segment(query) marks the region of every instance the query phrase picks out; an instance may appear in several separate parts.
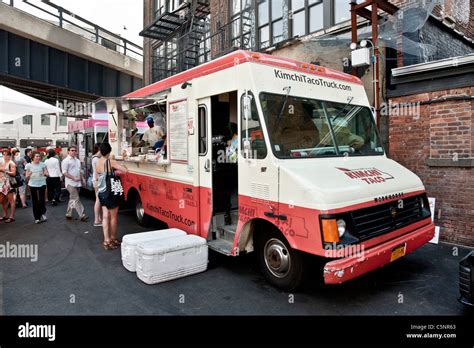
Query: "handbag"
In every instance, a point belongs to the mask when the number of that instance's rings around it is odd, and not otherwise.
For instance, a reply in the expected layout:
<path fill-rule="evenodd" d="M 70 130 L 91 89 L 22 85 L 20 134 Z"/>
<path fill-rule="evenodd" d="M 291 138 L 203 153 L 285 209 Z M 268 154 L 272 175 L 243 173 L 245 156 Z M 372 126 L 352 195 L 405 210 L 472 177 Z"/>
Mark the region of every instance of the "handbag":
<path fill-rule="evenodd" d="M 110 166 L 110 160 L 105 161 L 106 183 L 106 187 L 105 196 L 109 199 L 119 199 L 123 197 L 124 192 L 122 184 L 120 178 L 115 174 L 115 170 Z"/>
<path fill-rule="evenodd" d="M 10 186 L 11 188 L 15 189 L 20 187 L 23 186 L 24 182 L 21 176 L 18 172 L 18 168 L 16 171 L 16 175 L 13 177 L 9 176 Z M 9 172 L 10 170 L 10 164 L 9 166 Z"/>

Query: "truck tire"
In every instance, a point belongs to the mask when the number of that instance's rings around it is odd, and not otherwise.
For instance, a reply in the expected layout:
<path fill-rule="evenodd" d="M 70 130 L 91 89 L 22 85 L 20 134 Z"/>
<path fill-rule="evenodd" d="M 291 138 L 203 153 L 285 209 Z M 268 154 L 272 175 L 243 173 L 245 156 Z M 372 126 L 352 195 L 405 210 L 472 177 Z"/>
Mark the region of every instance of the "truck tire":
<path fill-rule="evenodd" d="M 144 210 L 143 203 L 142 203 L 140 195 L 137 193 L 134 198 L 134 205 L 135 217 L 139 225 L 146 227 L 150 226 L 152 221 L 152 217 L 146 214 Z"/>
<path fill-rule="evenodd" d="M 302 284 L 304 277 L 304 258 L 302 253 L 291 248 L 286 239 L 279 232 L 266 231 L 262 231 L 262 234 L 257 239 L 257 251 L 260 268 L 266 280 L 274 286 L 286 291 L 291 291 L 296 289 Z"/>

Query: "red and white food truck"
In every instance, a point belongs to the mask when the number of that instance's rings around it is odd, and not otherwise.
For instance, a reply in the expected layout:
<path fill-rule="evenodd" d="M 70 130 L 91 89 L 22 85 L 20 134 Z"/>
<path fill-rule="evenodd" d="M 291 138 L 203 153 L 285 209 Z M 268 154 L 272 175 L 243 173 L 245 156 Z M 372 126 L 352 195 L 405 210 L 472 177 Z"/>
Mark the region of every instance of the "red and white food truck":
<path fill-rule="evenodd" d="M 151 215 L 172 227 L 207 238 L 209 248 L 230 256 L 236 256 L 243 252 L 256 252 L 264 276 L 273 285 L 289 290 L 300 285 L 307 266 L 308 255 L 320 256 L 324 264 L 320 274 L 327 284 L 342 283 L 385 265 L 415 250 L 433 238 L 434 230 L 424 185 L 416 175 L 387 157 L 382 146 L 364 87 L 359 78 L 319 66 L 280 57 L 240 50 L 140 89 L 121 98 L 106 100 L 109 116 L 109 138 L 116 158 L 124 160 L 130 172 L 121 178 L 127 200 L 133 203 L 138 221 L 144 224 Z M 127 145 L 127 122 L 131 109 L 135 113 L 140 110 L 140 105 L 154 105 L 165 119 L 166 129 L 163 146 L 156 157 L 149 147 L 123 158 L 123 144 Z"/>

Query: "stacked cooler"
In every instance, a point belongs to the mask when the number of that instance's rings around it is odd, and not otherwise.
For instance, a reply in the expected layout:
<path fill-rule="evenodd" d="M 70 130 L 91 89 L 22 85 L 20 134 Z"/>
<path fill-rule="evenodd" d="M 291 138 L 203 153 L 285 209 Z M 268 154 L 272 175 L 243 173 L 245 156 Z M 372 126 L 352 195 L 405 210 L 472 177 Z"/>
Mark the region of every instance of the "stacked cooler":
<path fill-rule="evenodd" d="M 122 262 L 125 268 L 132 272 L 136 272 L 139 279 L 148 284 L 154 284 L 183 277 L 205 271 L 207 269 L 208 257 L 208 250 L 206 240 L 198 236 L 192 235 L 187 235 L 185 232 L 178 229 L 168 229 L 149 232 L 125 235 L 123 238 L 121 247 L 122 257 Z"/>

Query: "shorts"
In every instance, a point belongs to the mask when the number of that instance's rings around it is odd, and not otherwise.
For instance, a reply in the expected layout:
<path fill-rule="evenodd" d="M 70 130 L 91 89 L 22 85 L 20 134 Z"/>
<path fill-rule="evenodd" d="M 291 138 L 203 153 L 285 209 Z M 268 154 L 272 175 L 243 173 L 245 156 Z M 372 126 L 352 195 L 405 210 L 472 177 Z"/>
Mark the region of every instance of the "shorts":
<path fill-rule="evenodd" d="M 108 196 L 106 192 L 99 192 L 98 197 L 99 197 L 99 201 L 101 206 L 105 206 L 108 209 L 113 209 L 118 208 L 119 204 L 119 199 L 113 196 Z"/>

